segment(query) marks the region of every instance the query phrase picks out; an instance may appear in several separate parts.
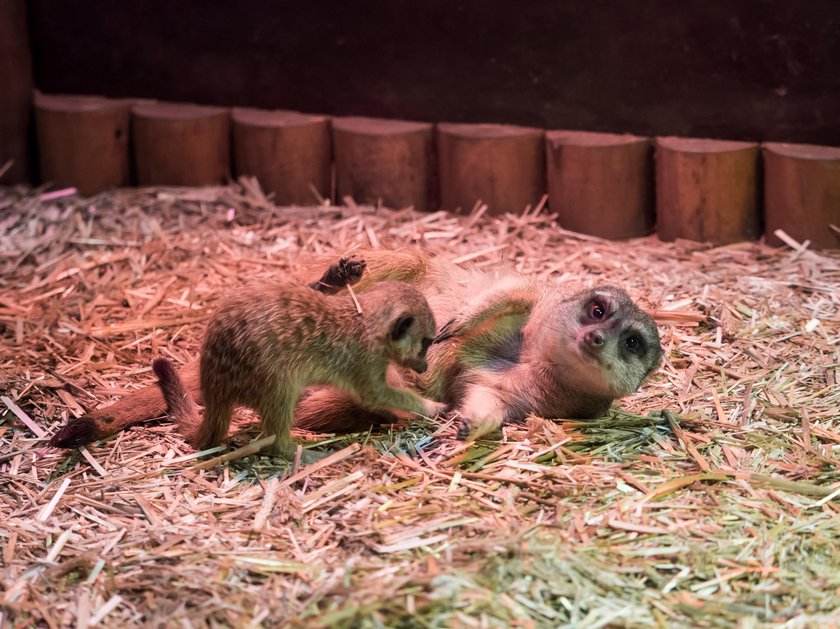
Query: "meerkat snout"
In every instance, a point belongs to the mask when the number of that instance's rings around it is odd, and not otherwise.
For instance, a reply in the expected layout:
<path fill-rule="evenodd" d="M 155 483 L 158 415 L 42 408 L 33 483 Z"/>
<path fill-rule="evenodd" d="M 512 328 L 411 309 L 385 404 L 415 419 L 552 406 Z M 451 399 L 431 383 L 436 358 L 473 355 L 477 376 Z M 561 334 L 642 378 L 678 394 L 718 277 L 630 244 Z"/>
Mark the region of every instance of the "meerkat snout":
<path fill-rule="evenodd" d="M 598 349 L 604 345 L 604 338 L 600 331 L 593 331 L 591 330 L 586 332 L 584 336 L 584 341 L 589 347 Z"/>

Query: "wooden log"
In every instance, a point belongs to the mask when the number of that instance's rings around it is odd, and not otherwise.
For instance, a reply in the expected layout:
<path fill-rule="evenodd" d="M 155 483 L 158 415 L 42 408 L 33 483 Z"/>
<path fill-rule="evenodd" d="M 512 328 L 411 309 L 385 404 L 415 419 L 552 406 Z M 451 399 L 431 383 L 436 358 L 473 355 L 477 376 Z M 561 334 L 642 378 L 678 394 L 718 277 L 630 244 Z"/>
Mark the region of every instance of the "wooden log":
<path fill-rule="evenodd" d="M 139 185 L 174 185 L 195 186 L 220 184 L 225 182 L 230 171 L 230 118 L 229 109 L 188 104 L 164 103 L 144 103 L 132 107 L 132 129 L 137 180 Z"/>
<path fill-rule="evenodd" d="M 82 196 L 89 196 L 116 187 L 129 185 L 129 144 L 130 102 L 123 100 L 116 100 L 92 96 L 72 96 L 46 95 L 35 92 L 35 112 L 41 180 L 62 187 L 75 186 Z"/>
<path fill-rule="evenodd" d="M 31 177 L 30 164 L 30 133 L 32 94 L 32 61 L 27 22 L 27 0 L 0 0 L 0 185 L 29 181 Z"/>
<path fill-rule="evenodd" d="M 468 211 L 480 200 L 488 205 L 488 213 L 521 212 L 529 205 L 535 206 L 545 192 L 545 168 L 544 133 L 541 129 L 491 124 L 439 124 L 437 128 L 437 141 L 440 165 L 441 208 L 449 210 L 461 209 Z"/>
<path fill-rule="evenodd" d="M 564 228 L 578 232 L 613 239 L 636 237 L 649 234 L 653 226 L 653 174 L 652 147 L 650 139 L 636 136 L 572 131 L 547 131 L 546 137 L 547 171 L 549 203 Z"/>
<path fill-rule="evenodd" d="M 236 174 L 256 177 L 265 191 L 274 193 L 274 202 L 280 205 L 301 204 L 311 204 L 317 200 L 316 193 L 322 198 L 331 199 L 332 167 L 331 143 L 328 118 L 288 111 L 234 108 L 232 113 L 233 129 L 234 161 Z"/>
<path fill-rule="evenodd" d="M 767 143 L 763 145 L 765 172 L 765 233 L 768 244 L 777 245 L 782 243 L 774 234 L 775 230 L 782 229 L 790 236 L 801 242 L 809 239 L 816 248 L 840 248 L 840 223 L 840 148 L 799 144 Z"/>
<path fill-rule="evenodd" d="M 758 191 L 758 147 L 756 143 L 670 137 L 656 139 L 656 226 L 659 237 L 667 241 L 681 238 L 718 244 L 757 239 L 759 232 Z"/>
<path fill-rule="evenodd" d="M 380 203 L 396 209 L 412 206 L 417 210 L 424 211 L 434 207 L 434 176 L 433 125 L 428 123 L 355 117 L 334 118 L 332 123 L 335 156 L 337 199 L 350 195 L 356 202 L 369 203 Z"/>

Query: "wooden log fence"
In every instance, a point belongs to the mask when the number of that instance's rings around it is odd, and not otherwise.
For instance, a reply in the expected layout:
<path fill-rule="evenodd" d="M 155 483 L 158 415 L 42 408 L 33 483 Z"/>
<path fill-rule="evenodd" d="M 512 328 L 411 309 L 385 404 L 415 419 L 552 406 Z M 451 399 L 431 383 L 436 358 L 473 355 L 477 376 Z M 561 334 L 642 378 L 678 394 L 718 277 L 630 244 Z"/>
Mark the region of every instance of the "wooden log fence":
<path fill-rule="evenodd" d="M 565 229 L 611 239 L 645 236 L 654 228 L 661 240 L 688 239 L 716 245 L 765 238 L 769 244 L 779 244 L 776 229 L 815 248 L 840 248 L 840 148 L 819 146 L 674 137 L 655 138 L 568 130 L 549 130 L 494 124 L 438 124 L 353 117 L 338 118 L 294 112 L 212 107 L 171 103 L 117 101 L 103 98 L 35 94 L 35 114 L 42 179 L 61 186 L 76 186 L 84 196 L 126 184 L 192 186 L 223 183 L 236 175 L 255 176 L 278 204 L 303 204 L 345 199 L 420 211 L 440 209 L 467 211 L 486 203 L 489 214 L 518 213 L 535 206 L 548 191 L 548 209 Z M 129 172 L 129 146 L 133 146 L 134 172 Z"/>

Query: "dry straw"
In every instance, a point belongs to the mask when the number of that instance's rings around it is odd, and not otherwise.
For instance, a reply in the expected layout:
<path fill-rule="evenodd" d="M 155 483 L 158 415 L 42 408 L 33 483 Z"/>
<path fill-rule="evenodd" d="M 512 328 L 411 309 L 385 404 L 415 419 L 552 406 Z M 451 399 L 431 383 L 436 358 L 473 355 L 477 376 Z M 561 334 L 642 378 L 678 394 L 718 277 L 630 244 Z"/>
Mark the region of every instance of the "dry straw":
<path fill-rule="evenodd" d="M 276 208 L 251 180 L 236 185 L 204 189 L 138 189 L 79 199 L 72 191 L 0 190 L 0 626 L 115 626 L 498 627 L 836 626 L 840 620 L 840 390 L 840 256 L 795 246 L 778 250 L 751 243 L 716 248 L 687 242 L 664 244 L 652 237 L 620 243 L 576 236 L 559 228 L 547 207 L 489 218 L 480 204 L 464 215 L 364 207 Z M 604 281 L 623 286 L 661 321 L 667 360 L 651 382 L 604 419 L 587 422 L 532 420 L 506 428 L 501 438 L 466 446 L 453 439 L 453 426 L 418 423 L 355 435 L 318 436 L 318 446 L 336 453 L 316 466 L 294 469 L 246 449 L 256 435 L 245 414 L 230 450 L 193 453 L 167 422 L 140 427 L 76 452 L 45 450 L 44 438 L 69 418 L 151 382 L 150 359 L 161 354 L 181 364 L 195 355 L 203 323 L 220 294 L 248 280 L 294 273 L 300 260 L 378 243 L 417 244 L 461 263 L 485 266 L 504 259 L 519 269 L 573 288 Z"/>

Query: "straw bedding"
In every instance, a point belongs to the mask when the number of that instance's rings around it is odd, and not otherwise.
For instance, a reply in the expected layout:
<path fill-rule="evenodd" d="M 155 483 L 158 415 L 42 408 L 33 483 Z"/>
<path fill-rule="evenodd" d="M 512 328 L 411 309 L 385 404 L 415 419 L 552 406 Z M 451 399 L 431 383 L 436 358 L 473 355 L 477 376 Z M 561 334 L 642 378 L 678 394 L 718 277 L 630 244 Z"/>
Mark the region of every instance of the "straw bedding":
<path fill-rule="evenodd" d="M 460 215 L 356 206 L 276 208 L 251 180 L 225 188 L 123 190 L 84 200 L 67 191 L 0 190 L 0 626 L 104 626 L 509 627 L 837 626 L 840 620 L 840 254 L 812 252 L 797 242 L 781 250 L 750 243 L 719 247 L 646 238 L 617 244 L 560 230 L 544 205 L 513 215 L 489 218 L 480 206 Z M 181 364 L 195 357 L 203 325 L 216 300 L 232 286 L 261 277 L 291 274 L 309 256 L 383 244 L 416 244 L 461 263 L 484 265 L 502 260 L 570 289 L 605 282 L 622 286 L 659 320 L 667 361 L 641 392 L 620 402 L 608 418 L 586 422 L 531 420 L 505 428 L 502 438 L 465 445 L 453 439 L 454 427 L 419 421 L 358 435 L 297 435 L 335 453 L 314 467 L 301 468 L 238 450 L 227 463 L 215 459 L 257 437 L 244 412 L 231 448 L 195 454 L 166 421 L 140 426 L 76 452 L 46 449 L 45 438 L 72 417 L 152 382 L 151 359 L 162 354 Z"/>

